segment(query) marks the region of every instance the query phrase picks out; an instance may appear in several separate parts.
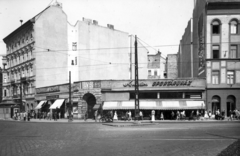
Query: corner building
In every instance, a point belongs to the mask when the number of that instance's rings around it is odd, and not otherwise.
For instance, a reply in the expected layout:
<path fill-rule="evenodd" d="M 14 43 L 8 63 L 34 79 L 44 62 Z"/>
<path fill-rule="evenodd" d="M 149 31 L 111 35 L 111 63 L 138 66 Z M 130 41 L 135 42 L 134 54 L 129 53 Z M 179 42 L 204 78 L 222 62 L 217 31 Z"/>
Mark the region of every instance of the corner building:
<path fill-rule="evenodd" d="M 194 77 L 206 78 L 206 109 L 214 114 L 218 108 L 225 116 L 229 116 L 229 112 L 235 110 L 235 109 L 240 110 L 240 0 L 196 0 L 193 15 L 193 19 L 189 22 L 181 41 L 179 53 L 179 59 L 181 67 L 179 67 L 179 75 L 182 77 L 187 77 L 191 75 Z M 192 67 L 192 71 L 190 73 L 187 65 Z M 185 58 L 190 55 L 187 60 Z"/>

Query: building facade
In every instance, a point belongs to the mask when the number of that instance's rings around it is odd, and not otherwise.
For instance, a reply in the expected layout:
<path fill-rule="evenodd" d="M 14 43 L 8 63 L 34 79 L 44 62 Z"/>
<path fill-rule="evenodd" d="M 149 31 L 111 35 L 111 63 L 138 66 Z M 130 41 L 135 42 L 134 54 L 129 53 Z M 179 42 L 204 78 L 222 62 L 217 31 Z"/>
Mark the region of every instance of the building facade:
<path fill-rule="evenodd" d="M 166 59 L 161 56 L 161 52 L 158 51 L 158 53 L 154 55 L 155 54 L 149 54 L 148 57 L 148 79 L 163 79 L 165 78 L 164 74 L 166 73 Z"/>
<path fill-rule="evenodd" d="M 186 29 L 185 33 L 181 42 L 179 51 L 180 61 L 185 62 L 184 58 L 186 58 L 188 54 L 193 53 L 191 61 L 186 61 L 186 64 L 193 67 L 191 74 L 193 77 L 199 77 L 206 78 L 207 105 L 206 109 L 215 113 L 219 109 L 220 111 L 225 113 L 225 116 L 229 116 L 229 112 L 240 108 L 240 61 L 240 0 L 205 0 L 207 1 L 197 0 L 194 7 L 192 23 Z M 185 66 L 181 66 L 180 75 L 181 77 L 189 76 L 190 74 L 186 75 L 189 71 L 189 67 Z M 192 31 L 192 36 L 187 34 Z M 192 45 L 188 47 L 184 45 Z M 181 48 L 185 46 L 186 49 Z"/>
<path fill-rule="evenodd" d="M 7 48 L 5 69 L 4 73 L 6 80 L 3 84 L 3 99 L 20 99 L 22 96 L 25 106 L 25 110 L 34 109 L 38 103 L 35 97 L 36 92 L 35 88 L 58 85 L 68 83 L 70 80 L 70 71 L 71 73 L 71 81 L 91 80 L 120 79 L 129 79 L 130 72 L 129 67 L 134 60 L 130 60 L 129 47 L 129 38 L 128 33 L 114 29 L 114 26 L 109 24 L 105 27 L 98 25 L 98 21 L 83 18 L 83 21 L 79 21 L 74 25 L 70 25 L 60 3 L 56 2 L 48 7 L 38 14 L 23 24 L 3 39 Z M 139 63 L 145 63 L 144 66 L 145 66 L 139 74 L 143 78 L 147 78 L 147 51 L 139 52 Z"/>

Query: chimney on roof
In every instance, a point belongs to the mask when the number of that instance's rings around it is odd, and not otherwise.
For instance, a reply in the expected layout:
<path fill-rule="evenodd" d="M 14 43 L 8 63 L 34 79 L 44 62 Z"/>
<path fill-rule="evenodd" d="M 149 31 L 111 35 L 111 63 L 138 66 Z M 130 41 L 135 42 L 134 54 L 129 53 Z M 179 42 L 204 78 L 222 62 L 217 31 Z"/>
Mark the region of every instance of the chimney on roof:
<path fill-rule="evenodd" d="M 96 25 L 98 25 L 98 21 L 94 20 L 93 19 L 93 24 Z"/>
<path fill-rule="evenodd" d="M 114 29 L 114 25 L 108 24 L 107 23 L 107 27 L 111 29 Z"/>
<path fill-rule="evenodd" d="M 84 18 L 83 16 L 83 20 L 85 23 L 92 24 L 92 20 L 90 19 Z"/>
<path fill-rule="evenodd" d="M 24 20 L 20 20 L 21 26 L 23 21 Z"/>

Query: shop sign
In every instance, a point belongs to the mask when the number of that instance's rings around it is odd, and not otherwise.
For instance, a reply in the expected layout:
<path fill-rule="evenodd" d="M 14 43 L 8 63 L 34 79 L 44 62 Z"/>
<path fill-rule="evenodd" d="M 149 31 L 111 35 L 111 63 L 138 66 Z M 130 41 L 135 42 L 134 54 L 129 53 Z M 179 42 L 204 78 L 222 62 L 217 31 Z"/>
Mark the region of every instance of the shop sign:
<path fill-rule="evenodd" d="M 52 86 L 52 87 L 38 88 L 36 88 L 36 90 L 37 94 L 44 93 L 57 92 L 59 92 L 60 91 L 59 86 Z"/>
<path fill-rule="evenodd" d="M 123 83 L 123 87 L 134 87 L 135 86 L 135 82 L 133 81 L 128 82 L 130 83 L 124 84 Z M 139 82 L 139 87 L 149 86 L 147 84 L 143 82 Z"/>
<path fill-rule="evenodd" d="M 53 95 L 49 96 L 46 96 L 46 98 L 47 100 L 52 99 L 58 99 L 59 97 L 59 95 Z"/>
<path fill-rule="evenodd" d="M 152 86 L 154 87 L 161 86 L 190 86 L 190 85 L 192 82 L 192 80 L 165 80 L 167 81 L 163 81 L 153 82 Z"/>

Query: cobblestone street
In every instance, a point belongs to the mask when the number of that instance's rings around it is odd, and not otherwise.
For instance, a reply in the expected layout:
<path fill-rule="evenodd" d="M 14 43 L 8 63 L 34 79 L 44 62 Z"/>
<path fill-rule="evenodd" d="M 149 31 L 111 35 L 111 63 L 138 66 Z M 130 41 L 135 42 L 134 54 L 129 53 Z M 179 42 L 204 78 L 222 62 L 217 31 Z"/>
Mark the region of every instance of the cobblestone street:
<path fill-rule="evenodd" d="M 188 123 L 156 123 L 155 125 L 123 127 L 114 127 L 103 125 L 100 123 L 48 123 L 0 121 L 0 156 L 29 156 L 33 155 L 42 156 L 42 155 L 47 156 L 55 155 L 64 156 L 69 155 L 73 156 L 78 155 L 108 155 L 125 156 L 134 155 L 138 156 L 151 155 L 199 155 L 199 156 L 208 155 L 215 156 L 235 141 L 240 138 L 240 126 L 239 122 L 230 122 L 220 123 L 216 122 Z"/>

